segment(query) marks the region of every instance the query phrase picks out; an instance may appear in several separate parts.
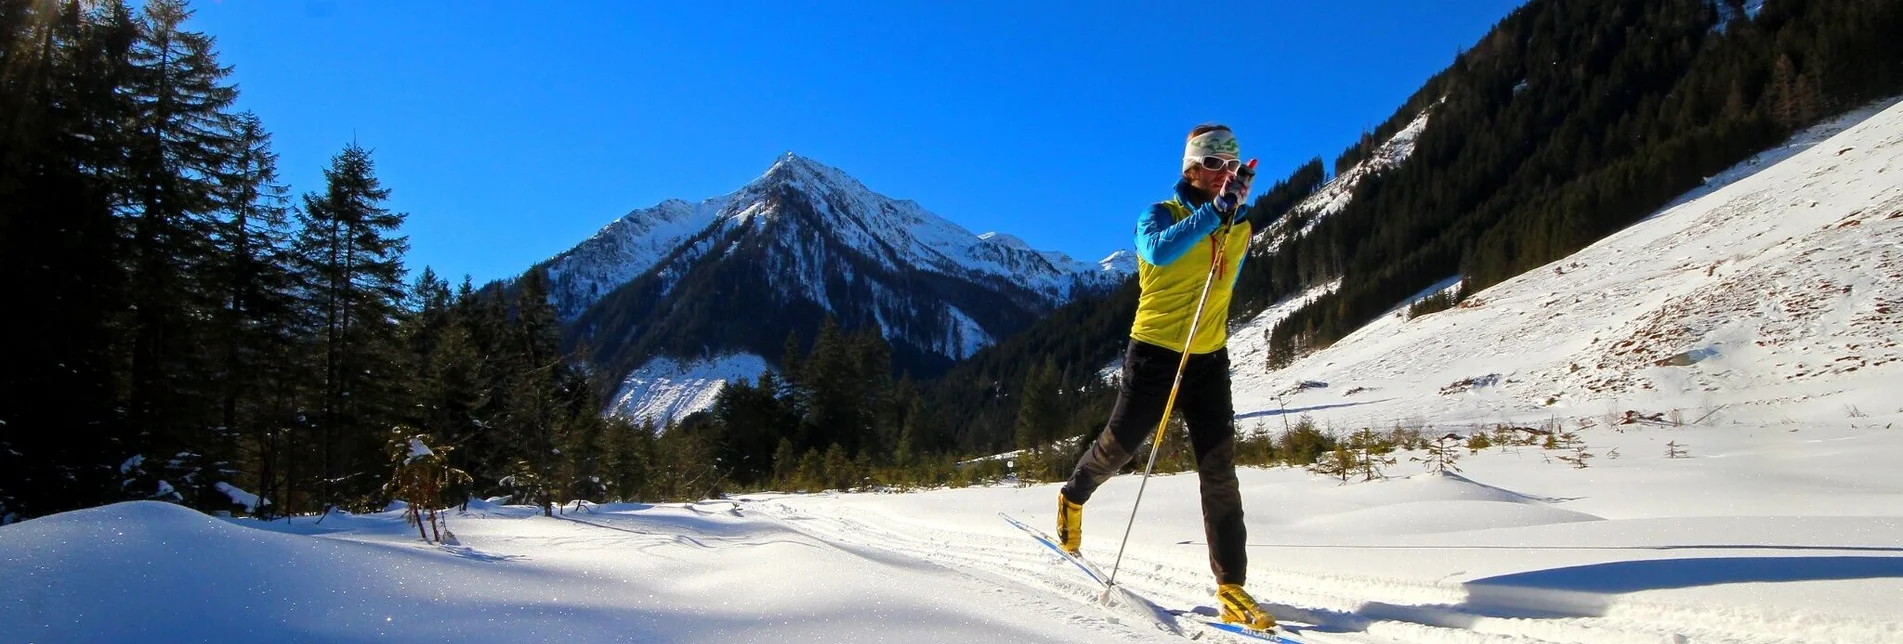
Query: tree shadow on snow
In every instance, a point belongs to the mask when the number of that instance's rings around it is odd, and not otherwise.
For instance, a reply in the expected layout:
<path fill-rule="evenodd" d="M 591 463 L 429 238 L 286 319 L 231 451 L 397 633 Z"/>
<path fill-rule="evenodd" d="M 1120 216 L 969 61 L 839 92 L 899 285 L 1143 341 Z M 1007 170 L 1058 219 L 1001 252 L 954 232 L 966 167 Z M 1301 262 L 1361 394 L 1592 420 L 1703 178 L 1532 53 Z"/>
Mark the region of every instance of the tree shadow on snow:
<path fill-rule="evenodd" d="M 1512 586 L 1600 593 L 1621 593 L 1733 583 L 1903 578 L 1903 557 L 1863 556 L 1800 556 L 1796 557 L 1715 557 L 1620 561 L 1509 574 L 1471 581 L 1466 584 L 1470 589 L 1477 586 Z"/>
<path fill-rule="evenodd" d="M 1280 416 L 1332 409 L 1369 405 L 1395 400 L 1392 398 L 1344 403 L 1316 405 L 1305 407 L 1268 409 L 1238 414 L 1234 417 L 1237 421 L 1261 417 Z"/>
<path fill-rule="evenodd" d="M 1464 584 L 1468 597 L 1459 605 L 1397 605 L 1371 601 L 1354 611 L 1357 618 L 1373 621 L 1396 620 L 1448 628 L 1469 628 L 1479 618 L 1562 618 L 1603 616 L 1618 594 L 1642 591 L 1741 583 L 1903 578 L 1903 557 L 1863 556 L 1801 556 L 1793 557 L 1718 557 L 1642 560 L 1599 563 L 1509 574 L 1475 580 Z"/>

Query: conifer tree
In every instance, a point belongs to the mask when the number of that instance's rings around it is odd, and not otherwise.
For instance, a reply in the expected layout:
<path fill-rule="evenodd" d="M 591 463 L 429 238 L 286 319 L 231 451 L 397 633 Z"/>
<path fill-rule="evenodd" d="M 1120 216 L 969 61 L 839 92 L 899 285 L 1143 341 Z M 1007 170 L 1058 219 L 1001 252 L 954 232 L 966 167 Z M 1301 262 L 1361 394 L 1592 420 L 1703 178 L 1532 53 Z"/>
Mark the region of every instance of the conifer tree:
<path fill-rule="evenodd" d="M 1396 461 L 1390 454 L 1394 451 L 1394 442 L 1374 433 L 1370 428 L 1363 428 L 1350 436 L 1347 446 L 1355 452 L 1353 461 L 1355 473 L 1361 475 L 1364 482 L 1384 478 L 1383 468 L 1394 465 Z"/>
<path fill-rule="evenodd" d="M 907 468 L 915 464 L 921 455 L 921 448 L 930 445 L 923 433 L 927 421 L 922 397 L 914 396 L 909 400 L 893 455 L 893 464 L 901 468 Z"/>
<path fill-rule="evenodd" d="M 607 481 L 611 495 L 620 500 L 652 500 L 659 497 L 651 497 L 653 471 L 657 466 L 655 427 L 651 419 L 638 422 L 623 416 L 615 415 L 607 418 Z"/>
<path fill-rule="evenodd" d="M 590 391 L 585 376 L 577 372 L 569 371 L 564 384 L 564 394 L 571 402 L 565 411 L 559 445 L 563 469 L 562 477 L 566 484 L 567 499 L 598 502 L 608 500 L 610 491 L 605 479 L 609 462 L 608 421 L 599 414 L 600 406 Z"/>
<path fill-rule="evenodd" d="M 859 425 L 858 401 L 855 394 L 856 369 L 845 338 L 832 318 L 826 318 L 810 352 L 801 365 L 800 382 L 806 401 L 806 413 L 796 445 L 802 450 L 821 449 L 850 440 L 856 436 Z"/>
<path fill-rule="evenodd" d="M 264 500 L 277 499 L 278 465 L 288 456 L 281 451 L 284 434 L 296 427 L 302 396 L 302 381 L 306 365 L 298 343 L 305 332 L 296 295 L 303 290 L 295 272 L 287 188 L 278 182 L 275 153 L 271 152 L 269 136 L 255 116 L 246 112 L 234 120 L 236 151 L 230 170 L 219 175 L 215 195 L 224 210 L 224 219 L 217 224 L 207 280 L 218 296 L 210 334 L 217 349 L 212 373 L 218 380 L 218 425 L 225 431 L 197 449 L 214 456 L 214 462 L 249 463 L 252 470 L 241 478 Z"/>
<path fill-rule="evenodd" d="M 158 460 L 160 475 L 197 506 L 211 508 L 215 479 L 226 477 L 222 455 L 231 438 L 220 426 L 218 388 L 204 376 L 215 371 L 203 347 L 214 344 L 204 321 L 216 310 L 219 292 L 208 280 L 213 271 L 214 240 L 221 210 L 220 179 L 233 170 L 238 155 L 250 149 L 239 141 L 238 118 L 228 110 L 238 93 L 226 79 L 230 69 L 218 63 L 210 36 L 183 27 L 191 14 L 182 0 L 156 0 L 145 4 L 139 19 L 140 35 L 129 51 L 132 109 L 124 170 L 131 334 L 127 411 L 137 431 L 134 448 Z"/>
<path fill-rule="evenodd" d="M 129 49 L 138 32 L 129 10 L 120 2 L 101 3 L 89 11 L 79 2 L 0 1 L 0 118 L 0 289 L 7 293 L 16 340 L 0 343 L 0 465 L 0 523 L 107 502 L 119 496 L 118 467 L 130 453 L 121 406 L 122 399 L 125 295 L 124 250 L 114 212 L 123 199 L 125 124 L 132 116 Z"/>
<path fill-rule="evenodd" d="M 557 489 L 559 436 L 564 419 L 559 399 L 566 367 L 560 345 L 556 315 L 548 301 L 546 276 L 541 270 L 531 270 L 518 283 L 516 296 L 513 301 L 514 323 L 511 327 L 508 400 L 506 424 L 510 431 L 510 451 L 519 457 L 518 478 L 535 482 L 540 487 L 528 488 L 517 487 L 532 495 L 526 500 L 540 506 L 546 515 L 552 515 L 554 496 Z M 521 478 L 520 468 L 527 468 L 534 476 Z"/>
<path fill-rule="evenodd" d="M 716 396 L 712 411 L 717 434 L 716 442 L 722 465 L 731 469 L 735 481 L 742 484 L 758 484 L 770 479 L 776 467 L 777 450 L 791 424 L 772 393 L 779 389 L 778 381 L 769 370 L 761 374 L 757 385 L 741 381 L 727 383 Z"/>
<path fill-rule="evenodd" d="M 1436 473 L 1459 472 L 1458 462 L 1461 437 L 1451 432 L 1436 439 L 1425 447 L 1426 455 L 1419 457 L 1410 457 L 1411 461 L 1423 463 L 1427 471 Z M 1483 440 L 1484 434 L 1475 434 Z M 1475 450 L 1484 449 L 1483 445 Z"/>
<path fill-rule="evenodd" d="M 1359 456 L 1356 450 L 1350 448 L 1347 442 L 1337 443 L 1337 445 L 1306 466 L 1309 471 L 1336 479 L 1342 484 L 1347 483 L 1360 467 Z"/>
<path fill-rule="evenodd" d="M 891 348 L 876 326 L 868 326 L 855 333 L 851 340 L 853 374 L 852 393 L 857 411 L 853 435 L 847 449 L 857 457 L 887 453 L 896 438 L 898 429 L 895 423 L 894 397 Z"/>
<path fill-rule="evenodd" d="M 485 405 L 489 392 L 480 379 L 483 360 L 478 353 L 466 320 L 461 319 L 460 298 L 473 297 L 466 283 L 455 295 L 451 293 L 447 283 L 426 267 L 414 287 L 410 314 L 404 321 L 402 333 L 410 354 L 407 361 L 412 367 L 410 397 L 417 402 L 410 410 L 408 422 L 432 435 L 446 437 L 452 445 L 472 440 L 483 428 L 477 411 Z M 448 457 L 466 470 L 474 462 L 459 449 Z"/>
<path fill-rule="evenodd" d="M 1052 477 L 1061 466 L 1056 463 L 1063 460 L 1051 448 L 1050 443 L 1061 433 L 1062 414 L 1058 406 L 1054 364 L 1048 360 L 1033 369 L 1021 388 L 1015 428 L 1017 446 L 1021 453 L 1018 470 L 1020 477 L 1029 480 L 1045 480 Z"/>
<path fill-rule="evenodd" d="M 460 441 L 464 448 L 460 454 L 466 457 L 479 488 L 495 484 L 503 473 L 513 466 L 515 459 L 513 430 L 509 420 L 512 388 L 515 381 L 514 366 L 518 343 L 514 341 L 503 291 L 500 285 L 490 285 L 476 291 L 466 276 L 456 295 L 455 317 L 468 335 L 471 347 L 480 360 L 472 376 L 476 389 L 481 394 L 471 413 L 477 422 L 465 440 Z"/>
<path fill-rule="evenodd" d="M 395 234 L 405 216 L 382 207 L 389 194 L 376 177 L 369 151 L 353 143 L 333 158 L 325 173 L 327 187 L 323 193 L 306 193 L 299 219 L 301 227 L 296 245 L 299 265 L 308 281 L 307 310 L 315 330 L 313 342 L 320 371 L 313 384 L 317 390 L 313 417 L 320 470 L 319 499 L 327 507 L 367 495 L 379 479 L 368 470 L 384 466 L 379 453 L 384 433 L 398 420 L 400 355 L 396 324 L 403 295 L 403 254 L 407 249 L 407 238 Z"/>

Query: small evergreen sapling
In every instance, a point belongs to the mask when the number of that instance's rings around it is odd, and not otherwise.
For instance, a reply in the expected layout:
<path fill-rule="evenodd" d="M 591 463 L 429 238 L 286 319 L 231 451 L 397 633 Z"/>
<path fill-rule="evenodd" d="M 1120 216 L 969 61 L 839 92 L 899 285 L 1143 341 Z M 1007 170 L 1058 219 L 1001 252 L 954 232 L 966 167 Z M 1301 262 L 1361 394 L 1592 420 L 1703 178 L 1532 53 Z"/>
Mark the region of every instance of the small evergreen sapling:
<path fill-rule="evenodd" d="M 448 464 L 446 456 L 453 448 L 448 446 L 430 447 L 428 443 L 433 440 L 428 434 L 412 434 L 408 428 L 397 427 L 388 446 L 395 468 L 392 478 L 384 486 L 384 491 L 389 497 L 406 503 L 405 519 L 418 528 L 420 537 L 426 542 L 443 543 L 445 534 L 454 539 L 438 511 L 460 503 L 460 499 L 447 499 L 449 491 L 465 489 L 473 480 L 467 473 Z M 430 529 L 427 534 L 424 529 L 426 523 Z"/>
<path fill-rule="evenodd" d="M 1435 473 L 1459 472 L 1460 470 L 1456 463 L 1460 456 L 1459 452 L 1461 437 L 1451 432 L 1427 444 L 1425 456 L 1410 457 L 1410 461 L 1423 463 L 1427 471 Z M 1483 443 L 1480 448 L 1472 448 L 1470 439 L 1468 445 L 1475 452 L 1484 448 L 1484 435 L 1475 434 Z"/>
<path fill-rule="evenodd" d="M 1358 459 L 1355 451 L 1351 450 L 1348 444 L 1338 442 L 1333 449 L 1324 453 L 1306 467 L 1311 472 L 1337 479 L 1340 484 L 1345 484 L 1358 469 Z"/>
<path fill-rule="evenodd" d="M 1573 450 L 1571 455 L 1555 457 L 1561 461 L 1570 464 L 1576 469 L 1584 469 L 1588 467 L 1587 460 L 1595 456 L 1588 452 L 1585 444 L 1579 444 Z"/>
<path fill-rule="evenodd" d="M 1482 432 L 1475 432 L 1466 440 L 1466 446 L 1470 454 L 1477 454 L 1483 450 L 1489 448 L 1493 444 L 1486 433 Z"/>
<path fill-rule="evenodd" d="M 1676 441 L 1672 441 L 1667 444 L 1666 458 L 1671 459 L 1687 458 L 1687 453 L 1683 448 L 1685 446 L 1679 445 Z"/>
<path fill-rule="evenodd" d="M 1366 482 L 1385 477 L 1382 469 L 1397 462 L 1390 454 L 1394 451 L 1395 445 L 1389 438 L 1378 435 L 1370 429 L 1363 428 L 1350 437 L 1349 445 L 1355 452 L 1355 470 Z"/>

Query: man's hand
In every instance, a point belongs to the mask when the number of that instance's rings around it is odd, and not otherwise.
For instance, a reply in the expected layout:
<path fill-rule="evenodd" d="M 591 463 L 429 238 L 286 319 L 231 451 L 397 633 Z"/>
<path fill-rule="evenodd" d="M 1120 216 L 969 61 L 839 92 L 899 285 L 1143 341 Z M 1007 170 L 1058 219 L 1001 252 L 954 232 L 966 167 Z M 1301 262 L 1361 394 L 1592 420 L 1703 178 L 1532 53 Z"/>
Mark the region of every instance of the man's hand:
<path fill-rule="evenodd" d="M 1230 192 L 1235 194 L 1237 203 L 1245 203 L 1250 193 L 1253 180 L 1255 176 L 1255 160 L 1251 159 L 1249 163 L 1242 165 L 1234 176 L 1227 184 L 1226 189 Z"/>
<path fill-rule="evenodd" d="M 1238 209 L 1238 206 L 1242 203 L 1238 197 L 1232 193 L 1226 193 L 1217 197 L 1214 202 L 1214 206 L 1222 218 L 1224 225 L 1232 223 L 1234 216 Z"/>

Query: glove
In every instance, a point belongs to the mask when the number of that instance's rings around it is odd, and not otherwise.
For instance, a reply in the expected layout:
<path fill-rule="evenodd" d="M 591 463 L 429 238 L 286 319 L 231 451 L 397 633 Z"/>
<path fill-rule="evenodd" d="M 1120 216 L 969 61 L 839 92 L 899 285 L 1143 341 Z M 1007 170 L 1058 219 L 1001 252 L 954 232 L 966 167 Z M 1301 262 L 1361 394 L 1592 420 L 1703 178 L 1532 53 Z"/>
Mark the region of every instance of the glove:
<path fill-rule="evenodd" d="M 1213 204 L 1224 226 L 1231 225 L 1237 212 L 1239 204 L 1239 195 L 1231 193 L 1226 193 L 1217 197 Z"/>

